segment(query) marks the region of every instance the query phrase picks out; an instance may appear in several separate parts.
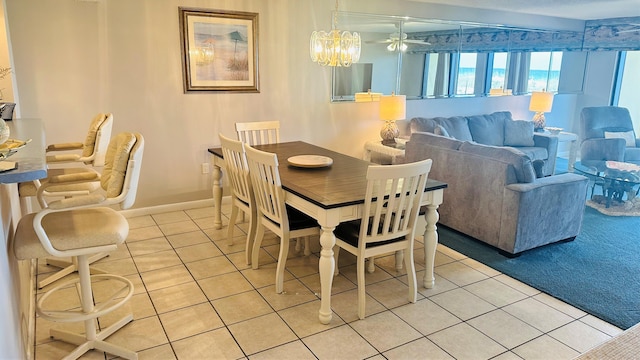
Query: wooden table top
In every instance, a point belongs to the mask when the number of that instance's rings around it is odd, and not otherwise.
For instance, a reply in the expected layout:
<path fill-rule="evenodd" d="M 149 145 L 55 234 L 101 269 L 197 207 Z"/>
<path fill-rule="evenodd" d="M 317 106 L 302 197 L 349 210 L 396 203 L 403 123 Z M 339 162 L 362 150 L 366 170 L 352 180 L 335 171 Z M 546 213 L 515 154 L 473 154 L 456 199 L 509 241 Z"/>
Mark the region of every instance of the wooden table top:
<path fill-rule="evenodd" d="M 367 182 L 366 178 L 367 168 L 372 163 L 317 146 L 299 141 L 255 146 L 256 149 L 277 154 L 281 181 L 283 188 L 323 208 L 327 209 L 356 204 L 364 203 Z M 333 164 L 327 167 L 313 168 L 303 168 L 290 166 L 287 161 L 289 157 L 298 155 L 319 155 L 333 158 Z M 447 188 L 447 184 L 439 181 L 428 179 L 426 191 L 430 191 Z M 222 158 L 221 148 L 210 148 L 208 151 L 218 157 Z"/>

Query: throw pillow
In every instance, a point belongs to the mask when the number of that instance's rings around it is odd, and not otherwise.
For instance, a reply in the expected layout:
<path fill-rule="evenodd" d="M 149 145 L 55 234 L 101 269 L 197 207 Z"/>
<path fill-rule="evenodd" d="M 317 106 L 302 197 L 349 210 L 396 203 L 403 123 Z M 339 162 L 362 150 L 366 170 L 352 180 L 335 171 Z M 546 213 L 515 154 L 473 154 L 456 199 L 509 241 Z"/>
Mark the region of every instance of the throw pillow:
<path fill-rule="evenodd" d="M 500 146 L 504 146 L 504 122 L 512 120 L 510 112 L 495 112 L 491 114 L 468 116 L 468 122 L 473 141 L 487 145 Z"/>
<path fill-rule="evenodd" d="M 459 140 L 466 141 L 473 141 L 467 120 L 465 117 L 457 116 L 452 117 L 447 118 L 441 117 L 434 118 L 434 121 L 445 129 L 449 135 L 449 136 Z"/>
<path fill-rule="evenodd" d="M 624 139 L 626 143 L 626 147 L 635 147 L 636 145 L 635 136 L 634 131 L 630 130 L 632 131 L 620 132 L 610 132 L 606 131 L 605 130 L 604 135 L 606 139 L 613 138 L 620 138 Z"/>
<path fill-rule="evenodd" d="M 436 125 L 434 129 L 434 134 L 446 137 L 450 137 L 450 136 L 446 129 L 440 125 Z"/>
<path fill-rule="evenodd" d="M 504 145 L 509 146 L 519 146 L 530 147 L 535 145 L 533 137 L 534 129 L 534 124 L 532 121 L 518 120 L 505 121 L 504 140 Z"/>

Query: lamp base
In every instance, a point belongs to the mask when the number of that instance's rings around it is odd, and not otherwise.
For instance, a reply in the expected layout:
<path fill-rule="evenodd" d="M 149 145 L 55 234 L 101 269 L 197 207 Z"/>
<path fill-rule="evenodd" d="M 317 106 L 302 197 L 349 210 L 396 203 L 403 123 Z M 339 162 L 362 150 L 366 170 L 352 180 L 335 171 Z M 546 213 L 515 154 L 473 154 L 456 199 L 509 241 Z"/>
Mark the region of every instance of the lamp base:
<path fill-rule="evenodd" d="M 533 118 L 534 126 L 534 131 L 538 132 L 542 132 L 544 131 L 545 123 L 545 117 L 543 112 L 536 112 Z"/>
<path fill-rule="evenodd" d="M 391 120 L 385 120 L 385 123 L 380 131 L 380 135 L 382 139 L 382 145 L 391 145 L 396 144 L 395 138 L 399 137 L 399 129 L 395 121 Z"/>

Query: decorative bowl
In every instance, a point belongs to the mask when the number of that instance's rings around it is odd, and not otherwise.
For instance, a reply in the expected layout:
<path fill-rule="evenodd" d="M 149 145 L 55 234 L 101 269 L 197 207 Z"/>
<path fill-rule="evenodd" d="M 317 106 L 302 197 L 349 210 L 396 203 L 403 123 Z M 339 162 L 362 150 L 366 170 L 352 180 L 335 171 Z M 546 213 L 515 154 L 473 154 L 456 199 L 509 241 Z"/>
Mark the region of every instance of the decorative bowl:
<path fill-rule="evenodd" d="M 564 128 L 552 127 L 545 127 L 545 130 L 549 131 L 551 134 L 556 135 L 560 133 L 563 129 Z"/>

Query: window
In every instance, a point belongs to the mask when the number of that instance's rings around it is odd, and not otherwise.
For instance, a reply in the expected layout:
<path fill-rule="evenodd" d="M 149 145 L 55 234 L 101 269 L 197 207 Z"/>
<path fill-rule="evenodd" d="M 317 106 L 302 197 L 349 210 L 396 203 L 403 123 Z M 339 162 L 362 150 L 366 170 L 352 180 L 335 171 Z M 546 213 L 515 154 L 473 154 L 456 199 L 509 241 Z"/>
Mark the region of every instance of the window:
<path fill-rule="evenodd" d="M 530 52 L 529 67 L 529 73 L 527 87 L 527 92 L 540 91 L 545 91 L 554 92 L 558 90 L 559 77 L 562 58 L 562 52 Z"/>
<path fill-rule="evenodd" d="M 563 55 L 562 52 L 499 52 L 495 53 L 469 52 L 461 53 L 425 53 L 423 72 L 424 76 L 423 83 L 424 92 L 421 97 L 444 97 L 452 95 L 474 95 L 478 96 L 489 94 L 493 90 L 501 89 L 500 95 L 509 94 L 520 95 L 538 91 L 558 92 Z M 413 76 L 422 70 L 412 72 Z"/>
<path fill-rule="evenodd" d="M 640 51 L 627 51 L 621 53 L 618 78 L 616 82 L 613 105 L 627 108 L 630 113 L 637 136 L 640 132 L 640 103 L 638 103 L 638 85 L 640 82 Z"/>
<path fill-rule="evenodd" d="M 448 87 L 450 82 L 451 62 L 451 53 L 431 53 L 426 55 L 425 67 L 426 73 L 427 95 L 429 97 L 441 97 L 449 95 Z"/>
<path fill-rule="evenodd" d="M 475 88 L 476 69 L 477 63 L 477 53 L 460 53 L 458 62 L 457 83 L 455 94 L 458 95 L 473 95 Z"/>
<path fill-rule="evenodd" d="M 491 77 L 490 80 L 490 89 L 499 89 L 506 90 L 505 85 L 507 67 L 508 59 L 508 53 L 504 52 L 494 53 L 492 62 L 490 63 L 491 69 L 489 73 Z"/>

